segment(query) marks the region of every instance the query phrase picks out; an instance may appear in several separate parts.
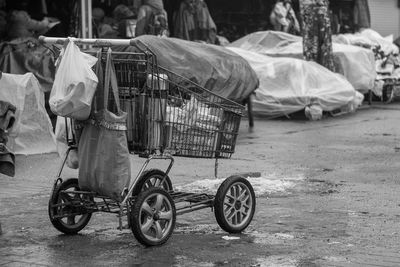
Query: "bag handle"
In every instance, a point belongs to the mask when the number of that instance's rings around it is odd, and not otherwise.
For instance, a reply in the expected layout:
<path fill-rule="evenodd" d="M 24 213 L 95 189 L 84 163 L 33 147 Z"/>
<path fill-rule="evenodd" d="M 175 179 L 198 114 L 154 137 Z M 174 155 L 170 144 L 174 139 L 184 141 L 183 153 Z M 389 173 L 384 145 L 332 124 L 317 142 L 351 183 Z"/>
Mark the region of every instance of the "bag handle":
<path fill-rule="evenodd" d="M 97 60 L 97 62 L 95 68 L 95 73 L 98 78 L 98 84 L 96 89 L 95 98 L 94 98 L 92 111 L 97 111 L 101 109 L 102 101 L 103 103 L 102 98 L 104 98 L 103 94 L 102 96 L 103 90 L 103 85 L 104 79 L 103 75 L 104 75 L 103 71 L 102 62 L 102 49 L 99 49 L 96 54 Z"/>
<path fill-rule="evenodd" d="M 109 98 L 110 82 L 111 84 L 111 88 L 114 98 L 117 110 L 117 113 L 120 114 L 121 112 L 118 91 L 118 85 L 117 83 L 115 69 L 112 58 L 112 51 L 110 47 L 107 52 L 106 66 L 105 77 L 104 98 L 104 109 L 105 107 L 108 111 L 109 100 L 108 102 Z"/>

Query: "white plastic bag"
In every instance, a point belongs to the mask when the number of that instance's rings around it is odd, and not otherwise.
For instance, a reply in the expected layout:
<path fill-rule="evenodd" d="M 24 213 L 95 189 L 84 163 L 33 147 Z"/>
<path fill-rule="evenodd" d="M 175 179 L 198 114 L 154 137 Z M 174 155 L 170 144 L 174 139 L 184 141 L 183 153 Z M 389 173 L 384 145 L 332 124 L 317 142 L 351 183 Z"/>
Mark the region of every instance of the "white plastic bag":
<path fill-rule="evenodd" d="M 91 108 L 91 104 L 98 82 L 98 78 L 91 68 L 96 64 L 97 58 L 81 52 L 78 46 L 74 44 L 73 40 L 69 38 L 69 42 L 64 51 L 62 51 L 61 57 L 50 96 L 49 102 L 52 112 L 60 116 L 70 117 L 79 120 L 86 120 L 89 116 Z"/>
<path fill-rule="evenodd" d="M 312 105 L 305 107 L 305 115 L 308 119 L 313 121 L 320 120 L 322 119 L 323 113 L 323 109 L 318 105 Z"/>

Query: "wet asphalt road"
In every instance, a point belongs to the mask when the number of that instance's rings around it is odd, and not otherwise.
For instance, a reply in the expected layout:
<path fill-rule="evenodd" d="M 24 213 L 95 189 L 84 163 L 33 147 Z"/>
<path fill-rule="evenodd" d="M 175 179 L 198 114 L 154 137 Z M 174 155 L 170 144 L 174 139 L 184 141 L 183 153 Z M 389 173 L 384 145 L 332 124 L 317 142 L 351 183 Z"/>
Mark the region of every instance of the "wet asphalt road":
<path fill-rule="evenodd" d="M 53 228 L 48 219 L 47 206 L 53 180 L 60 162 L 55 154 L 17 157 L 17 173 L 15 178 L 0 176 L 0 217 L 3 233 L 0 237 L 0 266 L 400 266 L 400 196 L 399 160 L 400 144 L 400 103 L 394 103 L 363 108 L 355 113 L 314 122 L 299 119 L 287 120 L 274 120 L 256 119 L 254 131 L 248 132 L 247 121 L 243 121 L 236 151 L 231 160 L 220 160 L 218 172 L 219 179 L 236 173 L 261 172 L 261 178 L 249 178 L 257 193 L 257 208 L 253 221 L 242 235 L 230 235 L 220 229 L 210 208 L 178 217 L 174 233 L 168 242 L 160 247 L 145 248 L 136 241 L 129 229 L 117 231 L 118 221 L 115 215 L 100 213 L 95 214 L 87 227 L 77 236 L 64 236 Z M 214 161 L 177 158 L 170 175 L 174 186 L 213 192 L 216 188 L 206 179 L 214 179 Z M 74 171 L 66 170 L 63 177 L 76 177 Z M 133 157 L 133 164 L 139 167 L 143 160 Z M 200 188 L 197 181 L 206 181 Z"/>

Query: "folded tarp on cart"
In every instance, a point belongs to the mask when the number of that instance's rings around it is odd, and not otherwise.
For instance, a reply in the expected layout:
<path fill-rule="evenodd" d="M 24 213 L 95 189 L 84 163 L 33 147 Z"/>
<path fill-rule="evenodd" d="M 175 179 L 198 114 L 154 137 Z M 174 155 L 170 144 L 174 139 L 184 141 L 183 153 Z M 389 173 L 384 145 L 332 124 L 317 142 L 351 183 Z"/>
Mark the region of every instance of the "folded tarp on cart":
<path fill-rule="evenodd" d="M 349 45 L 333 43 L 333 49 L 334 61 L 337 72 L 343 74 L 356 90 L 365 93 L 374 87 L 374 82 L 376 77 L 374 53 L 371 50 L 360 47 Z M 229 47 L 236 47 L 266 55 L 276 57 L 288 57 L 302 59 L 303 55 L 302 37 L 291 35 L 283 32 L 269 31 L 260 31 L 248 35 L 230 44 Z"/>
<path fill-rule="evenodd" d="M 44 107 L 44 94 L 38 81 L 32 73 L 22 75 L 3 73 L 0 82 L 0 99 L 8 102 L 16 107 L 16 117 L 14 125 L 9 132 L 9 142 L 6 144 L 17 154 L 22 154 L 26 155 L 56 152 L 55 140 L 50 119 Z"/>
<path fill-rule="evenodd" d="M 163 38 L 147 35 L 143 35 L 132 40 L 133 46 L 121 47 L 117 47 L 112 50 L 117 51 L 138 51 L 136 47 L 140 47 L 147 46 L 152 52 L 156 54 L 159 65 L 198 84 L 203 87 L 221 96 L 237 102 L 244 101 L 258 86 L 258 80 L 257 76 L 250 66 L 243 58 L 223 47 L 209 44 L 194 42 L 173 38 Z"/>
<path fill-rule="evenodd" d="M 8 42 L 4 42 L 0 44 L 0 70 L 6 73 L 17 74 L 33 73 L 40 83 L 42 89 L 48 92 L 51 90 L 55 75 L 55 70 L 54 57 L 51 51 L 39 43 L 38 39 L 32 38 L 21 38 Z"/>
<path fill-rule="evenodd" d="M 286 115 L 308 108 L 315 110 L 328 111 L 333 111 L 339 109 L 346 112 L 355 110 L 361 103 L 363 99 L 363 95 L 355 90 L 353 86 L 340 74 L 334 73 L 322 66 L 314 62 L 308 62 L 303 60 L 290 58 L 276 58 L 245 50 L 239 48 L 229 47 L 229 49 L 246 59 L 258 75 L 260 86 L 255 92 L 255 96 L 253 99 L 253 112 L 258 115 L 269 117 L 276 117 Z"/>

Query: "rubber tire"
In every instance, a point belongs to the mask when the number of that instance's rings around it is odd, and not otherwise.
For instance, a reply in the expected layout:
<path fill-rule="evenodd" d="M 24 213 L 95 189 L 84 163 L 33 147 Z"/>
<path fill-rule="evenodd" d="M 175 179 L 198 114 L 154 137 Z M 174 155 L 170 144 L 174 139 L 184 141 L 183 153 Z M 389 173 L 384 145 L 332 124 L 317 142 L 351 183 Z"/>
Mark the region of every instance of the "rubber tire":
<path fill-rule="evenodd" d="M 165 176 L 165 172 L 162 171 L 158 169 L 151 169 L 144 171 L 140 177 L 139 176 L 138 181 L 133 190 L 132 195 L 132 196 L 136 196 L 138 195 L 145 190 L 144 186 L 148 180 L 155 176 Z M 168 175 L 165 179 L 164 183 L 166 183 L 168 188 L 164 187 L 161 187 L 168 192 L 168 191 L 172 191 L 172 184 L 171 180 Z M 128 216 L 128 224 L 131 228 L 132 223 L 130 220 L 130 216 Z"/>
<path fill-rule="evenodd" d="M 175 227 L 176 219 L 176 210 L 174 202 L 172 198 L 168 193 L 168 192 L 161 188 L 157 187 L 152 187 L 140 193 L 133 204 L 130 210 L 129 208 L 128 216 L 131 223 L 130 227 L 131 227 L 132 232 L 135 237 L 142 245 L 147 246 L 158 246 L 163 244 L 169 239 L 173 232 Z M 167 198 L 171 205 L 172 211 L 172 226 L 169 233 L 161 240 L 156 242 L 148 239 L 142 232 L 141 230 L 139 218 L 140 218 L 139 214 L 143 203 L 149 195 L 153 194 L 163 194 Z"/>
<path fill-rule="evenodd" d="M 217 221 L 220 227 L 224 230 L 229 233 L 239 233 L 246 229 L 252 220 L 255 212 L 256 200 L 254 190 L 252 186 L 248 180 L 241 176 L 234 175 L 227 178 L 219 187 L 216 194 L 214 201 L 214 213 Z M 232 185 L 239 182 L 243 184 L 249 189 L 252 200 L 252 205 L 249 217 L 244 225 L 240 227 L 235 227 L 230 224 L 226 219 L 224 215 L 224 200 L 226 195 L 228 191 Z"/>
<path fill-rule="evenodd" d="M 77 227 L 67 227 L 59 220 L 61 219 L 54 219 L 52 215 L 52 214 L 56 213 L 56 208 L 52 208 L 51 205 L 57 203 L 60 191 L 73 187 L 80 191 L 79 186 L 78 179 L 76 178 L 69 178 L 56 187 L 57 188 L 53 191 L 49 201 L 48 208 L 48 214 L 51 222 L 54 227 L 61 232 L 68 235 L 72 235 L 76 234 L 84 228 L 89 222 L 91 218 L 92 214 L 93 213 L 88 213 L 86 214 L 87 216 L 85 220 Z"/>
<path fill-rule="evenodd" d="M 132 194 L 133 196 L 137 196 L 140 192 L 144 191 L 145 188 L 144 187 L 145 183 L 150 179 L 155 176 L 165 176 L 165 172 L 162 171 L 158 169 L 151 169 L 144 171 L 140 177 L 139 178 L 137 184 L 136 184 Z M 172 183 L 170 178 L 168 177 L 170 176 L 166 176 L 164 183 L 166 183 L 168 188 L 164 187 L 161 187 L 168 192 L 168 191 L 172 191 Z"/>

